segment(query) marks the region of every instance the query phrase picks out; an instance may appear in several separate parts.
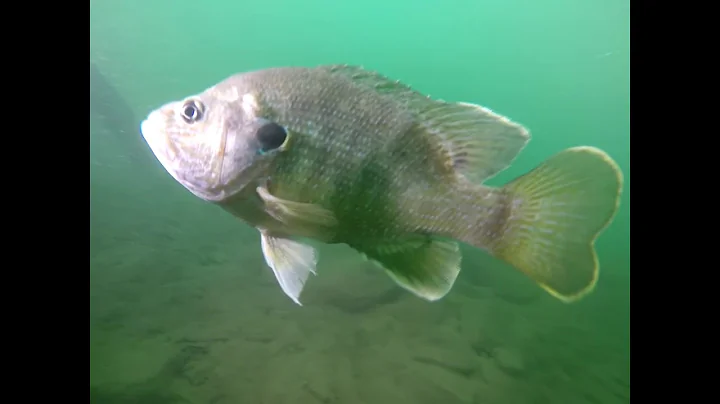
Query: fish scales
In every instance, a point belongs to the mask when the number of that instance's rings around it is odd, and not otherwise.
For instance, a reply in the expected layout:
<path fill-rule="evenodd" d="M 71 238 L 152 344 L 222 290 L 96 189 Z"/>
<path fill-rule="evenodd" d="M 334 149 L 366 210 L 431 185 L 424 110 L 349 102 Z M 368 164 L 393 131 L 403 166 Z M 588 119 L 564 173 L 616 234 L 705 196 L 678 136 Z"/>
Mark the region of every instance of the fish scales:
<path fill-rule="evenodd" d="M 299 152 L 287 154 L 278 159 L 269 189 L 275 196 L 302 202 L 318 204 L 334 211 L 342 225 L 333 241 L 353 244 L 352 239 L 385 237 L 417 231 L 424 231 L 423 227 L 439 226 L 433 222 L 443 214 L 433 213 L 433 206 L 455 207 L 449 193 L 453 189 L 442 186 L 448 181 L 456 182 L 456 176 L 442 164 L 440 150 L 435 150 L 416 124 L 416 116 L 402 103 L 357 84 L 341 76 L 329 76 L 320 71 L 283 69 L 259 72 L 256 76 L 259 84 L 259 103 L 270 118 L 297 134 L 294 146 Z M 443 187 L 433 201 L 418 201 L 418 197 L 435 187 Z M 419 218 L 428 224 L 418 223 Z"/>

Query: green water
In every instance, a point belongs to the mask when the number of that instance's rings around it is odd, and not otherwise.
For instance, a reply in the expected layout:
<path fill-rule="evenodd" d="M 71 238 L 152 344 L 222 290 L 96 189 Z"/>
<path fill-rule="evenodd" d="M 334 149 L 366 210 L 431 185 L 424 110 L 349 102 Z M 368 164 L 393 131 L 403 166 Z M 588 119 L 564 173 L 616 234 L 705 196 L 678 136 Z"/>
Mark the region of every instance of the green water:
<path fill-rule="evenodd" d="M 629 4 L 627 0 L 438 0 L 353 3 L 327 0 L 283 1 L 92 0 L 90 8 L 90 60 L 105 81 L 90 79 L 99 94 L 114 86 L 119 96 L 90 109 L 90 386 L 92 403 L 231 403 L 274 404 L 297 403 L 485 404 L 526 403 L 588 404 L 629 402 L 629 255 Z M 451 294 L 439 302 L 427 303 L 396 287 L 387 277 L 343 246 L 322 247 L 317 277 L 310 279 L 303 295 L 303 308 L 292 303 L 281 291 L 262 258 L 258 233 L 219 209 L 201 201 L 177 184 L 150 155 L 138 132 L 139 122 L 150 110 L 167 101 L 195 93 L 238 71 L 283 65 L 312 65 L 328 63 L 360 64 L 407 83 L 439 99 L 480 103 L 527 126 L 534 136 L 514 165 L 490 182 L 497 185 L 521 175 L 563 148 L 585 144 L 603 148 L 620 164 L 626 179 L 620 213 L 597 242 L 602 274 L 595 293 L 575 304 L 561 304 L 514 270 L 469 247 L 464 250 L 463 270 Z"/>

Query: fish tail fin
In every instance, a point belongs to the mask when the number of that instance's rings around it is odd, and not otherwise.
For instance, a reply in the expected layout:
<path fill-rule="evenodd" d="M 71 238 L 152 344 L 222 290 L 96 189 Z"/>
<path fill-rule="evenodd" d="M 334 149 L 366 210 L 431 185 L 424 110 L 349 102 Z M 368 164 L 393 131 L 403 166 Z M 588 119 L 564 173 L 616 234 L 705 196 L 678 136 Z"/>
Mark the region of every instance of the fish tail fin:
<path fill-rule="evenodd" d="M 603 151 L 592 147 L 573 147 L 558 153 L 530 172 L 514 180 L 499 190 L 505 197 L 506 205 L 497 238 L 488 241 L 484 244 L 494 256 L 507 262 L 531 278 L 552 295 L 565 302 L 571 302 L 579 299 L 592 291 L 598 279 L 599 265 L 594 243 L 599 234 L 609 225 L 618 209 L 623 180 L 621 171 L 615 162 Z"/>

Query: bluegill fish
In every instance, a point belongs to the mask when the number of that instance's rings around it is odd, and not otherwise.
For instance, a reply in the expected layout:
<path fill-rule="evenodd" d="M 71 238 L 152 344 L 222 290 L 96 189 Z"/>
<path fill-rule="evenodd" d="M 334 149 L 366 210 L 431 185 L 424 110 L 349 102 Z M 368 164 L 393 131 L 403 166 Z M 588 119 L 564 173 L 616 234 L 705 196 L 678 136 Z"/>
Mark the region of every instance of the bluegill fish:
<path fill-rule="evenodd" d="M 448 294 L 461 269 L 460 242 L 477 247 L 517 268 L 558 299 L 569 302 L 588 294 L 597 282 L 599 266 L 593 243 L 617 212 L 622 186 L 622 174 L 616 163 L 602 150 L 586 146 L 569 148 L 554 155 L 532 171 L 497 189 L 482 183 L 510 165 L 529 140 L 529 132 L 521 125 L 478 105 L 434 100 L 403 84 L 356 66 L 331 65 L 312 68 L 282 67 L 236 74 L 196 95 L 167 104 L 150 113 L 140 128 L 146 141 L 167 172 L 196 196 L 218 205 L 260 231 L 262 252 L 283 291 L 297 304 L 306 281 L 316 270 L 317 251 L 302 240 L 312 239 L 327 243 L 345 243 L 379 265 L 398 285 L 431 302 Z"/>

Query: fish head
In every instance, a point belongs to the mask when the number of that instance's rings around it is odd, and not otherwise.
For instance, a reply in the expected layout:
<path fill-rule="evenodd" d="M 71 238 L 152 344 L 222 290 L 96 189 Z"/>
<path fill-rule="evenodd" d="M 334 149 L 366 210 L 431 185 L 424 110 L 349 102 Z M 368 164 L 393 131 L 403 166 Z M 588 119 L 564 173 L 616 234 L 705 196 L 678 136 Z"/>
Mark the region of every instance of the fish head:
<path fill-rule="evenodd" d="M 207 201 L 220 202 L 243 191 L 246 187 L 256 185 L 266 177 L 271 163 L 284 144 L 288 135 L 282 127 L 260 117 L 256 96 L 251 93 L 244 93 L 232 86 L 215 86 L 202 93 L 181 100 L 168 103 L 150 113 L 141 125 L 141 133 L 154 154 L 169 174 L 195 195 Z"/>

